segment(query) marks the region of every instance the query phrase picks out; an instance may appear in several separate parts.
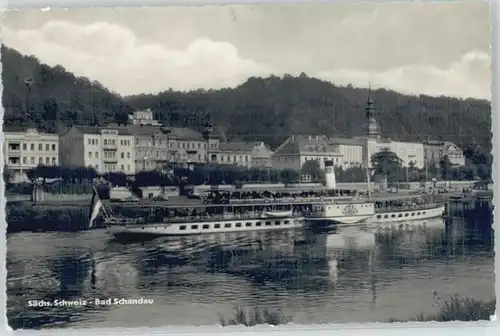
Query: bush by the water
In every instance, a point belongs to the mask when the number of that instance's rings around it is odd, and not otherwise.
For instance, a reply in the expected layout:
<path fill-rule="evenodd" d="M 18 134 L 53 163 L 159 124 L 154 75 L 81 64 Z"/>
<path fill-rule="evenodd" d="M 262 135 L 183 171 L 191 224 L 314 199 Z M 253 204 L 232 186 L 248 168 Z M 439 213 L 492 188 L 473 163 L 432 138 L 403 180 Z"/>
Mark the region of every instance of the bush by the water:
<path fill-rule="evenodd" d="M 38 232 L 51 231 L 73 231 L 87 229 L 89 222 L 89 209 L 86 207 L 79 207 L 75 206 L 69 207 L 43 207 L 29 206 L 21 204 L 15 204 L 6 207 L 7 232 L 10 233 L 25 231 L 34 231 Z"/>
<path fill-rule="evenodd" d="M 249 310 L 246 310 L 242 308 L 235 308 L 234 316 L 229 319 L 224 319 L 221 315 L 220 320 L 221 327 L 222 326 L 240 325 L 247 326 L 252 326 L 264 324 L 276 326 L 277 325 L 285 324 L 290 323 L 292 319 L 284 314 L 281 310 L 271 310 L 267 308 L 262 309 L 255 307 Z"/>
<path fill-rule="evenodd" d="M 393 319 L 388 322 L 399 322 L 418 321 L 422 322 L 427 321 L 448 322 L 455 321 L 471 321 L 490 320 L 490 317 L 495 314 L 496 299 L 489 301 L 482 301 L 471 298 L 464 298 L 456 295 L 449 298 L 449 299 L 439 303 L 439 310 L 437 313 L 429 315 L 422 313 L 407 321 L 397 320 Z"/>

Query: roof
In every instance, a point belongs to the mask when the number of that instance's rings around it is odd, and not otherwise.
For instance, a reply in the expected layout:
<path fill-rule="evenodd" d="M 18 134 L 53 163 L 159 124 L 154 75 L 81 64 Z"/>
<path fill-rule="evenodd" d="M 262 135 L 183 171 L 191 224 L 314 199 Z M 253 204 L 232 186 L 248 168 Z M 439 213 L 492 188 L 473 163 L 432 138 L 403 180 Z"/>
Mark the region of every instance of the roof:
<path fill-rule="evenodd" d="M 327 139 L 328 143 L 332 145 L 344 145 L 361 146 L 363 145 L 363 141 L 361 139 L 351 138 L 331 138 Z"/>
<path fill-rule="evenodd" d="M 114 126 L 98 127 L 90 126 L 77 125 L 72 127 L 84 134 L 101 134 L 102 129 L 103 130 L 117 130 L 119 135 L 133 135 L 128 129 L 122 126 Z"/>
<path fill-rule="evenodd" d="M 264 143 L 260 142 L 259 142 L 257 143 L 256 143 L 252 151 L 252 157 L 255 158 L 272 158 L 270 157 L 274 154 L 273 153 Z"/>
<path fill-rule="evenodd" d="M 255 143 L 235 142 L 221 142 L 219 145 L 219 151 L 226 152 L 252 152 L 253 148 L 255 147 Z"/>
<path fill-rule="evenodd" d="M 286 139 L 284 143 L 277 148 L 273 155 L 294 155 L 308 153 L 324 154 L 337 153 L 338 149 L 328 143 L 328 138 L 324 135 L 294 135 Z"/>
<path fill-rule="evenodd" d="M 151 136 L 159 133 L 168 134 L 169 138 L 174 138 L 182 140 L 194 140 L 200 141 L 204 140 L 202 133 L 192 129 L 183 127 L 171 127 L 148 125 L 143 125 L 133 124 L 125 126 L 132 134 L 136 135 L 140 135 Z"/>

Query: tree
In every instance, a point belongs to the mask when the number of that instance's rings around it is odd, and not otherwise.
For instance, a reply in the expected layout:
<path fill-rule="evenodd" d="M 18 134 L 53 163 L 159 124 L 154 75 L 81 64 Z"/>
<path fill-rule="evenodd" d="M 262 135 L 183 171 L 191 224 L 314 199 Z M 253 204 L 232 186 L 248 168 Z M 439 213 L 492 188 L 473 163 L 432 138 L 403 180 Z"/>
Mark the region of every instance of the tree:
<path fill-rule="evenodd" d="M 6 186 L 9 186 L 13 178 L 13 174 L 12 170 L 11 170 L 5 166 L 4 165 L 3 176 L 4 182 Z"/>
<path fill-rule="evenodd" d="M 452 169 L 452 165 L 447 155 L 446 155 L 440 160 L 440 164 L 441 178 L 444 180 L 449 180 L 452 178 L 453 174 Z"/>
<path fill-rule="evenodd" d="M 316 160 L 306 160 L 301 169 L 301 174 L 311 176 L 312 181 L 316 181 L 315 182 L 319 181 L 324 180 L 324 173 L 321 169 L 318 161 Z"/>
<path fill-rule="evenodd" d="M 399 158 L 396 153 L 393 152 L 386 148 L 385 148 L 378 152 L 374 153 L 371 157 L 371 161 L 372 167 L 376 175 L 386 176 L 388 181 L 394 180 L 398 173 L 402 167 L 402 159 Z"/>

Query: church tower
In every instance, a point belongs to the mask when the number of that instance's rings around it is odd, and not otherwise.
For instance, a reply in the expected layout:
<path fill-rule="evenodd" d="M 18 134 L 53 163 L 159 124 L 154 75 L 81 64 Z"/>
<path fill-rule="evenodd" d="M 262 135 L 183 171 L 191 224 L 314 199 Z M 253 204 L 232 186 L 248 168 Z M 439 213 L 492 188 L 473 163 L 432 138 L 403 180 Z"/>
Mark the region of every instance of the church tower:
<path fill-rule="evenodd" d="M 375 118 L 376 116 L 376 112 L 374 106 L 374 102 L 371 96 L 371 87 L 370 85 L 365 111 L 367 122 L 367 130 L 366 134 L 368 138 L 373 139 L 379 139 L 381 135 L 381 132 L 380 127 L 377 122 Z"/>

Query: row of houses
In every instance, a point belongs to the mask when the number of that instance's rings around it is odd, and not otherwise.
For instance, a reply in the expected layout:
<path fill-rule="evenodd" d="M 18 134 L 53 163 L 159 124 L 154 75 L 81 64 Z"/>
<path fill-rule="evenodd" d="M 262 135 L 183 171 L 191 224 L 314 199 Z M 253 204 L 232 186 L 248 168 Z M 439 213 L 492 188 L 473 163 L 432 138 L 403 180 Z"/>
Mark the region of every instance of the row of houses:
<path fill-rule="evenodd" d="M 23 132 L 4 132 L 4 152 L 5 164 L 13 173 L 16 180 L 24 180 L 26 171 L 41 164 L 46 165 L 73 167 L 94 167 L 98 173 L 119 172 L 129 174 L 162 168 L 169 163 L 201 163 L 234 164 L 247 167 L 262 167 L 300 170 L 306 161 L 316 160 L 323 169 L 325 160 L 332 160 L 336 166 L 346 169 L 352 167 L 370 165 L 366 158 L 379 151 L 386 148 L 396 153 L 402 160 L 404 166 L 413 165 L 421 169 L 428 162 L 439 162 L 443 156 L 447 155 L 453 165 L 465 165 L 465 160 L 461 149 L 449 142 L 436 142 L 418 143 L 394 141 L 370 136 L 349 139 L 343 138 L 329 138 L 324 135 L 293 135 L 288 138 L 273 152 L 262 142 L 245 143 L 241 142 L 225 142 L 209 128 L 199 132 L 189 128 L 173 127 L 165 127 L 153 119 L 151 110 L 134 112 L 128 125 L 113 125 L 105 127 L 74 126 L 58 134 L 41 133 L 33 129 L 29 129 Z"/>

